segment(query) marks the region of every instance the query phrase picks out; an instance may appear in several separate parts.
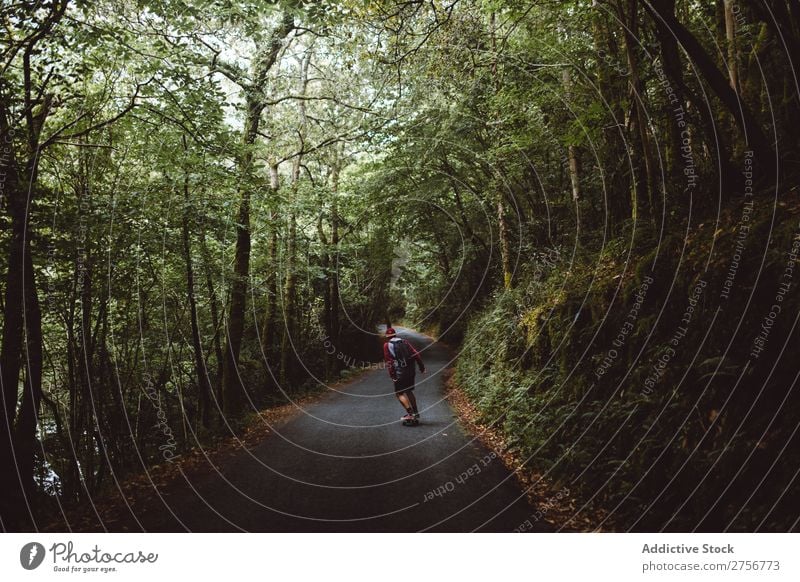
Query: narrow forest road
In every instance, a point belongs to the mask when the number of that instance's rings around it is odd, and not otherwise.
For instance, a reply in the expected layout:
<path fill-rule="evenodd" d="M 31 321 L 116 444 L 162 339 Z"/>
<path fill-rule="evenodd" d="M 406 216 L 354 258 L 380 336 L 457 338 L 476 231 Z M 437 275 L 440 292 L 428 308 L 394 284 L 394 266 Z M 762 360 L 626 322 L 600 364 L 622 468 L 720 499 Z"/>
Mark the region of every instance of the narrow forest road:
<path fill-rule="evenodd" d="M 404 411 L 395 398 L 385 369 L 374 370 L 315 402 L 278 427 L 256 447 L 241 451 L 219 471 L 187 484 L 185 490 L 156 502 L 137 518 L 146 531 L 258 531 L 301 532 L 514 531 L 534 514 L 512 475 L 493 454 L 464 431 L 443 394 L 441 373 L 448 360 L 447 349 L 416 332 L 397 329 L 421 351 L 428 373 L 417 377 L 417 396 L 423 421 L 418 427 L 405 427 L 398 421 Z"/>

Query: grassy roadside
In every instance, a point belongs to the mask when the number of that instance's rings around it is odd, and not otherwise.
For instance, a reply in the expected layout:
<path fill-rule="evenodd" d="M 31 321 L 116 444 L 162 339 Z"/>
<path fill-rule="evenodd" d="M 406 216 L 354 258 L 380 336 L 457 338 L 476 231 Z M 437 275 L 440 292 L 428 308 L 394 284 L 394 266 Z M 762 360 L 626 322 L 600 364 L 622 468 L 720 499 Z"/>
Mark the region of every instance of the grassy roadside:
<path fill-rule="evenodd" d="M 547 476 L 528 459 L 509 446 L 507 438 L 499 428 L 481 420 L 481 415 L 475 403 L 457 383 L 455 378 L 456 366 L 450 366 L 444 370 L 442 379 L 445 397 L 456 414 L 463 427 L 488 449 L 494 452 L 504 465 L 514 476 L 522 490 L 526 493 L 527 501 L 534 511 L 531 519 L 549 524 L 556 530 L 569 531 L 603 531 L 613 529 L 613 522 L 603 510 L 597 509 L 576 514 L 579 499 L 566 487 L 560 486 Z M 416 331 L 455 352 L 457 347 L 439 340 L 435 326 Z"/>
<path fill-rule="evenodd" d="M 507 439 L 498 428 L 479 421 L 480 415 L 475 405 L 454 380 L 454 369 L 450 367 L 445 378 L 445 396 L 464 427 L 485 446 L 495 453 L 507 469 L 512 472 L 519 485 L 525 493 L 529 504 L 534 510 L 531 520 L 542 521 L 550 525 L 557 531 L 574 532 L 613 531 L 613 522 L 608 521 L 607 513 L 600 509 L 575 513 L 580 501 L 568 487 L 558 485 L 531 462 L 509 446 Z"/>

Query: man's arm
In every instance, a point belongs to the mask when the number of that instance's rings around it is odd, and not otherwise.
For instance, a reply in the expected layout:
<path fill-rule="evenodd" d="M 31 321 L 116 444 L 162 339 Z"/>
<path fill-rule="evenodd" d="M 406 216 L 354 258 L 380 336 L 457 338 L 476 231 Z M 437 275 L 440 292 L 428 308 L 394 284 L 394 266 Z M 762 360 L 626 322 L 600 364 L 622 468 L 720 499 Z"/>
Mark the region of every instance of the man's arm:
<path fill-rule="evenodd" d="M 425 366 L 420 355 L 414 347 L 408 340 L 404 340 L 409 347 L 411 352 L 411 355 L 417 363 L 421 372 L 425 373 Z"/>
<path fill-rule="evenodd" d="M 383 346 L 383 351 L 386 368 L 389 374 L 393 381 L 395 380 L 394 359 L 391 354 L 389 350 L 389 345 L 387 341 Z"/>

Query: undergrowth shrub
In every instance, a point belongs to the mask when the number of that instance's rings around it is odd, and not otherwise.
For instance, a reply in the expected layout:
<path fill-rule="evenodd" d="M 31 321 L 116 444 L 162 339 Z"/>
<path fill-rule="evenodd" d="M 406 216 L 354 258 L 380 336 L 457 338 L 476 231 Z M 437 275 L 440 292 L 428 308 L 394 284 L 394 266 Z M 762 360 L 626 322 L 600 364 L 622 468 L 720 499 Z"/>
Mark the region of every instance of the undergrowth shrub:
<path fill-rule="evenodd" d="M 567 485 L 585 504 L 604 508 L 610 514 L 604 527 L 640 530 L 788 530 L 794 526 L 798 490 L 791 469 L 797 466 L 799 448 L 783 447 L 787 442 L 797 445 L 796 427 L 800 424 L 800 401 L 794 388 L 798 369 L 793 347 L 797 342 L 798 281 L 779 300 L 775 299 L 798 229 L 797 210 L 782 206 L 774 220 L 768 209 L 754 216 L 752 232 L 772 229 L 761 238 L 755 235 L 741 256 L 730 293 L 723 293 L 735 253 L 737 225 L 735 208 L 721 223 L 693 227 L 686 239 L 670 238 L 653 248 L 653 238 L 642 237 L 629 252 L 626 237 L 609 241 L 601 252 L 580 251 L 545 270 L 532 267 L 517 280 L 515 288 L 497 293 L 469 323 L 456 369 L 456 381 L 480 409 L 481 421 L 501 429 L 510 446 L 555 482 Z M 751 355 L 764 321 L 770 325 L 768 340 L 758 358 Z M 769 323 L 771 305 L 780 303 L 780 313 Z M 767 248 L 756 248 L 759 240 L 770 240 Z"/>

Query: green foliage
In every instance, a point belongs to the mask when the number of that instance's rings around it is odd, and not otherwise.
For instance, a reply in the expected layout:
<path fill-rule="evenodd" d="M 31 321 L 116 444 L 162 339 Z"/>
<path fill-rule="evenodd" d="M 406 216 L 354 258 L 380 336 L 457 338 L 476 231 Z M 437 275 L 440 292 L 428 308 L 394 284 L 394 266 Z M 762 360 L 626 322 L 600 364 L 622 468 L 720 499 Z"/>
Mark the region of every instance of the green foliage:
<path fill-rule="evenodd" d="M 277 1 L 92 1 L 2 4 L 0 122 L 3 144 L 3 227 L 22 224 L 36 276 L 25 287 L 42 306 L 43 395 L 40 435 L 48 457 L 36 459 L 41 485 L 75 503 L 110 484 L 110 478 L 163 460 L 164 431 L 150 430 L 158 421 L 168 428 L 177 453 L 214 439 L 243 418 L 221 419 L 224 362 L 234 322 L 241 323 L 241 350 L 234 363 L 249 407 L 273 405 L 318 388 L 380 357 L 376 325 L 401 319 L 463 346 L 456 376 L 488 421 L 502 428 L 515 448 L 610 514 L 619 527 L 709 527 L 753 528 L 790 477 L 770 464 L 796 424 L 788 363 L 773 351 L 745 370 L 741 364 L 751 346 L 729 341 L 740 328 L 757 329 L 765 315 L 753 306 L 772 303 L 793 235 L 791 209 L 781 206 L 774 221 L 760 213 L 748 236 L 767 251 L 742 261 L 731 298 L 719 299 L 737 236 L 739 172 L 718 169 L 741 164 L 745 148 L 742 127 L 710 81 L 715 71 L 687 59 L 649 11 L 654 3 L 565 2 Z M 773 128 L 782 166 L 791 169 L 797 154 L 793 132 L 800 120 L 791 62 L 775 48 L 778 36 L 797 48 L 797 34 L 753 3 L 740 7 L 737 101 L 761 124 Z M 732 60 L 713 51 L 727 42 L 715 5 L 689 2 L 676 15 L 722 75 Z M 702 280 L 708 285 L 695 323 L 716 317 L 713 329 L 694 323 L 652 392 L 642 392 L 684 312 L 687 294 Z M 708 506 L 745 504 L 726 484 L 758 482 L 758 470 L 770 475 L 764 500 L 704 516 Z M 21 345 L 5 328 L 3 362 L 29 361 L 38 345 Z M 646 300 L 610 356 L 636 295 L 651 278 Z M 7 268 L 17 257 L 9 228 L 0 231 Z M 783 322 L 769 339 L 772 350 L 794 332 Z M 771 520 L 776 529 L 790 527 L 788 512 Z M 736 456 L 748 459 L 741 475 L 734 474 Z M 783 314 L 798 311 L 795 298 L 785 300 Z M 3 290 L 14 289 L 17 273 L 9 273 Z M 3 303 L 6 319 L 19 306 Z M 686 186 L 693 171 L 701 188 Z"/>
<path fill-rule="evenodd" d="M 588 502 L 611 512 L 607 526 L 648 531 L 665 527 L 679 532 L 700 523 L 713 530 L 723 526 L 750 532 L 769 514 L 771 530 L 784 531 L 795 517 L 770 513 L 800 459 L 776 445 L 791 439 L 791 428 L 797 424 L 797 398 L 791 389 L 793 364 L 777 356 L 783 344 L 796 336 L 788 319 L 775 325 L 772 347 L 755 361 L 748 353 L 765 316 L 763 308 L 748 310 L 748 287 L 757 295 L 774 293 L 776 277 L 754 279 L 760 257 L 750 250 L 739 268 L 741 290 L 728 300 L 721 297 L 726 270 L 702 273 L 711 242 L 709 226 L 691 232 L 691 239 L 704 241 L 679 266 L 668 259 L 675 249 L 668 244 L 655 251 L 661 268 L 653 270 L 654 254 L 637 248 L 629 260 L 628 276 L 619 251 L 611 250 L 599 264 L 587 254 L 568 264 L 558 263 L 540 279 L 528 273 L 517 289 L 500 294 L 471 321 L 458 361 L 456 380 L 477 404 L 484 422 L 500 428 L 513 448 L 556 481 L 566 483 Z M 771 245 L 766 256 L 767 269 L 784 266 L 796 229 L 787 212 L 780 212 L 772 235 L 781 242 Z M 748 491 L 764 466 L 781 459 L 761 487 L 759 499 L 747 500 L 747 512 L 739 512 L 745 501 L 736 484 Z M 716 240 L 714 256 L 732 257 L 735 242 L 729 237 Z M 681 324 L 698 283 L 705 283 L 688 325 Z M 634 319 L 630 317 L 647 276 L 653 281 Z M 755 232 L 774 223 L 765 208 L 753 223 Z M 796 295 L 782 305 L 793 314 L 800 308 Z M 659 375 L 653 372 L 667 353 L 671 357 Z M 629 333 L 618 340 L 627 321 L 633 321 Z M 612 241 L 608 248 L 626 245 L 623 239 Z M 735 225 L 728 221 L 721 229 L 729 232 Z M 672 279 L 670 293 L 661 281 Z M 736 334 L 739 328 L 754 331 Z"/>

